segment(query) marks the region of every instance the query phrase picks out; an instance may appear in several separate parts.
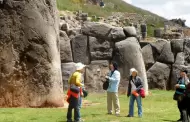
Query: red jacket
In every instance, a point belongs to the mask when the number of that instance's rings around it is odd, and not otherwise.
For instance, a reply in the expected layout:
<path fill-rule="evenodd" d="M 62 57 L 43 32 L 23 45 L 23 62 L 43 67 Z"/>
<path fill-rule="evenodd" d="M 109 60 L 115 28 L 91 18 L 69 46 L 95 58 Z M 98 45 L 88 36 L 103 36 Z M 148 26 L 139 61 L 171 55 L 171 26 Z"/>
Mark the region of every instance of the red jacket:
<path fill-rule="evenodd" d="M 68 104 L 69 102 L 69 98 L 72 96 L 76 98 L 78 98 L 81 93 L 82 95 L 82 88 L 80 86 L 80 92 L 79 93 L 75 93 L 70 90 L 70 88 L 67 92 L 67 97 L 68 95 L 67 99 Z"/>

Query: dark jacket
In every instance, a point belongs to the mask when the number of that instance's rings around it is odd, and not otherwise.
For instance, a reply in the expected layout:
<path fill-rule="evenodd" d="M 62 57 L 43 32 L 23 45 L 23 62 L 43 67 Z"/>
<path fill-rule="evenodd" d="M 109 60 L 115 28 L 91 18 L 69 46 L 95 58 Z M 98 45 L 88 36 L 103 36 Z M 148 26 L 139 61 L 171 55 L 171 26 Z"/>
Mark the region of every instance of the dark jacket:
<path fill-rule="evenodd" d="M 137 89 L 136 90 L 138 93 L 142 87 L 143 89 L 143 84 L 142 79 L 138 76 L 136 76 L 133 82 L 134 82 L 135 85 Z M 130 76 L 129 80 L 128 89 L 127 96 L 130 96 L 131 94 L 131 88 L 132 76 Z"/>
<path fill-rule="evenodd" d="M 179 86 L 181 87 L 176 89 L 176 93 L 180 94 L 184 94 L 186 90 L 186 85 L 188 84 L 189 80 L 188 78 L 184 78 L 184 82 L 182 77 L 181 76 L 180 78 L 178 78 L 177 84 L 181 85 Z"/>

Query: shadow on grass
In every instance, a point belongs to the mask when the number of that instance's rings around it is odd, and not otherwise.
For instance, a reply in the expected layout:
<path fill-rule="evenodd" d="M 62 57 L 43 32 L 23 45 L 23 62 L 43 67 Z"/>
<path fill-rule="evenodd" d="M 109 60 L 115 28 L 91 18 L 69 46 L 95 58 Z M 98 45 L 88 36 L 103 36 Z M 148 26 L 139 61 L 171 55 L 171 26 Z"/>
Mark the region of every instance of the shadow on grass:
<path fill-rule="evenodd" d="M 32 118 L 29 120 L 39 120 L 36 118 Z"/>
<path fill-rule="evenodd" d="M 162 120 L 165 122 L 176 122 L 178 121 L 170 120 Z"/>
<path fill-rule="evenodd" d="M 0 112 L 0 114 L 15 114 L 12 112 Z"/>

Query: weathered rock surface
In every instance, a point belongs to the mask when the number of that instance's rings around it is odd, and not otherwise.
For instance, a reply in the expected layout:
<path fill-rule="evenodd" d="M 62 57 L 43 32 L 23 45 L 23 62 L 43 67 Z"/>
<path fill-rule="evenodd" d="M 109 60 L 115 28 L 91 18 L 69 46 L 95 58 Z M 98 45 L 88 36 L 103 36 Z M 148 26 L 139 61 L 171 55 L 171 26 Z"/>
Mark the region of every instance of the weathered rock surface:
<path fill-rule="evenodd" d="M 176 40 L 172 40 L 171 43 L 171 48 L 173 53 L 176 54 L 180 52 L 183 52 L 184 42 L 184 40 L 182 39 L 174 39 Z"/>
<path fill-rule="evenodd" d="M 132 26 L 127 26 L 129 27 L 124 27 L 124 31 L 126 35 L 126 37 L 136 37 L 137 35 L 136 28 Z"/>
<path fill-rule="evenodd" d="M 177 54 L 176 59 L 174 64 L 177 65 L 184 65 L 185 63 L 185 56 L 183 52 L 181 52 Z"/>
<path fill-rule="evenodd" d="M 151 43 L 151 46 L 156 49 L 156 51 L 160 54 L 163 48 L 163 47 L 167 42 L 167 41 L 163 39 L 159 39 L 158 41 Z"/>
<path fill-rule="evenodd" d="M 82 35 L 78 35 L 74 37 L 71 41 L 73 56 L 74 63 L 75 62 L 81 62 L 85 64 L 89 64 L 89 59 L 90 61 L 89 56 L 88 43 L 87 36 Z"/>
<path fill-rule="evenodd" d="M 184 47 L 185 61 L 186 63 L 190 63 L 190 40 L 188 39 L 184 41 Z"/>
<path fill-rule="evenodd" d="M 66 32 L 62 31 L 60 31 L 60 49 L 61 61 L 62 63 L 71 62 L 73 61 L 71 48 L 70 41 L 70 40 L 67 35 Z"/>
<path fill-rule="evenodd" d="M 147 72 L 148 84 L 150 89 L 155 88 L 162 89 L 166 90 L 168 82 L 169 82 L 170 71 L 170 67 L 167 65 L 162 63 L 156 62 Z"/>
<path fill-rule="evenodd" d="M 126 37 L 126 36 L 122 27 L 114 27 L 116 28 L 112 28 L 112 29 L 109 36 L 110 36 L 111 39 L 115 41 L 119 41 L 125 39 Z"/>
<path fill-rule="evenodd" d="M 169 64 L 173 64 L 174 62 L 174 55 L 171 50 L 171 45 L 169 42 L 164 45 L 160 55 L 158 59 L 158 61 L 164 63 Z"/>
<path fill-rule="evenodd" d="M 92 91 L 98 92 L 103 91 L 102 84 L 103 86 L 103 82 L 105 82 L 105 76 L 108 74 L 109 70 L 109 62 L 105 60 L 99 60 L 97 61 L 92 61 L 90 65 L 86 67 L 85 83 L 85 86 L 87 90 Z"/>
<path fill-rule="evenodd" d="M 109 35 L 110 33 L 112 28 L 113 28 L 112 26 L 104 23 L 87 22 L 86 22 L 85 22 L 83 26 L 82 27 L 82 33 L 86 35 L 94 37 L 101 38 L 108 40 L 112 39 L 109 37 Z"/>
<path fill-rule="evenodd" d="M 91 37 L 89 38 L 90 52 L 91 56 L 91 60 L 109 60 L 112 58 L 112 54 L 113 48 L 112 50 L 113 45 L 112 43 L 103 39 L 97 39 L 93 37 Z"/>
<path fill-rule="evenodd" d="M 144 62 L 140 46 L 136 38 L 129 38 L 130 40 L 127 39 L 116 43 L 115 45 L 116 49 L 114 50 L 113 59 L 113 60 L 117 61 L 119 65 L 119 69 L 121 72 L 122 79 L 124 80 L 128 78 L 130 74 L 130 68 L 136 68 L 138 70 L 139 74 L 139 76 L 143 79 L 144 85 L 145 90 L 148 92 L 147 78 L 146 73 Z"/>
<path fill-rule="evenodd" d="M 146 69 L 148 69 L 155 63 L 154 56 L 153 58 L 154 54 L 153 50 L 150 44 L 149 44 L 147 45 L 146 46 L 142 48 L 142 53 L 145 65 Z"/>
<path fill-rule="evenodd" d="M 63 106 L 63 86 L 62 82 L 60 62 L 59 35 L 59 25 L 57 16 L 56 3 L 54 0 L 36 0 L 28 1 L 24 0 L 20 1 L 7 0 L 4 4 L 5 5 L 0 7 L 0 28 L 1 26 L 0 35 L 0 100 L 0 107 L 42 107 L 59 106 Z"/>
<path fill-rule="evenodd" d="M 68 88 L 68 81 L 73 72 L 75 72 L 76 69 L 75 64 L 74 62 L 69 62 L 71 63 L 63 63 L 61 64 L 62 74 L 63 86 L 64 90 L 67 90 Z"/>

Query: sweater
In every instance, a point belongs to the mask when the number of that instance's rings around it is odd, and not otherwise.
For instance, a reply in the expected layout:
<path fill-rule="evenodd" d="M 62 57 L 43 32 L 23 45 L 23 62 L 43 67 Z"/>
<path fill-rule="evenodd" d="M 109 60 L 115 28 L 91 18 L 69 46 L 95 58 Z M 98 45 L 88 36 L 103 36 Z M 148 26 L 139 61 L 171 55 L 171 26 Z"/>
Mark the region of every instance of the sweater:
<path fill-rule="evenodd" d="M 75 71 L 71 76 L 69 79 L 68 83 L 70 84 L 74 84 L 74 85 L 82 87 L 83 86 L 82 81 L 82 73 L 78 72 L 80 71 Z"/>

